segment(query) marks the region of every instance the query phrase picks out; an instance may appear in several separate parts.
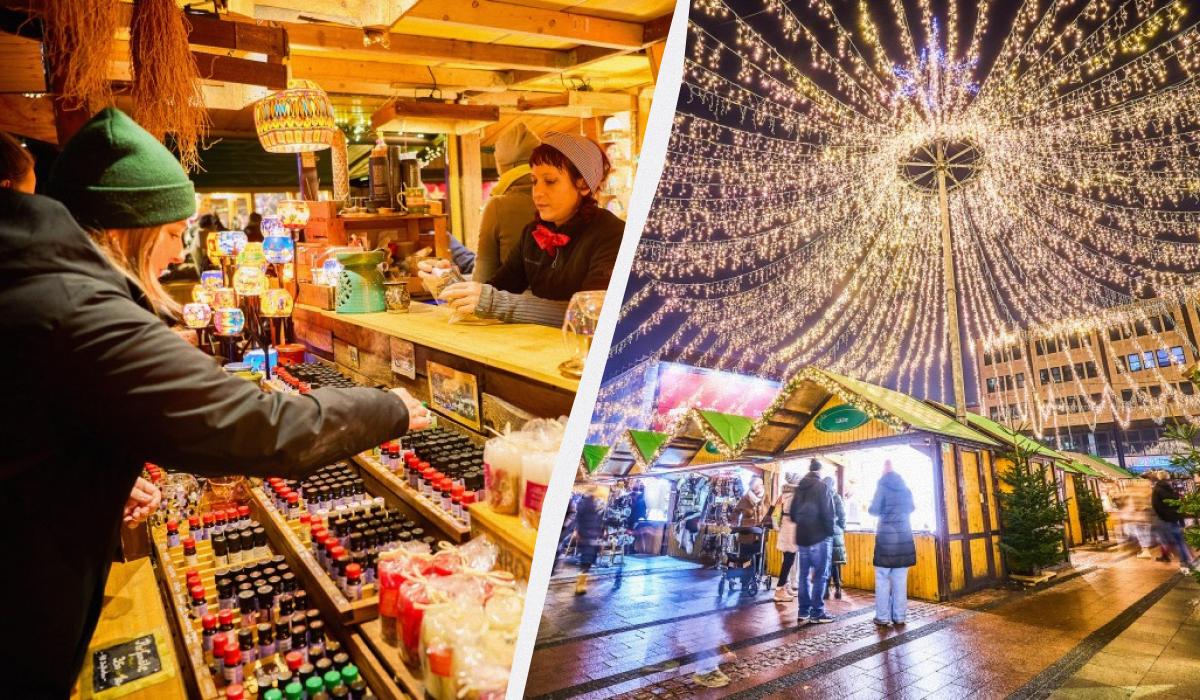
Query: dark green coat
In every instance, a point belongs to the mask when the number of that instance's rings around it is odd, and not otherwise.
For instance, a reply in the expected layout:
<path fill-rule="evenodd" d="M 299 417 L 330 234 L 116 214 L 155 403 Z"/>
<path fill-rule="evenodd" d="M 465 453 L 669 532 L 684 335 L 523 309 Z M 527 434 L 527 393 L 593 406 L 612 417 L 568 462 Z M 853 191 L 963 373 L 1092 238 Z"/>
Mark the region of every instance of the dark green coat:
<path fill-rule="evenodd" d="M 835 490 L 833 494 L 833 501 L 835 518 L 832 539 L 831 562 L 840 564 L 847 563 L 847 557 L 845 539 L 845 531 L 846 519 L 843 499 Z"/>
<path fill-rule="evenodd" d="M 0 621 L 0 657 L 19 660 L 20 672 L 5 682 L 8 698 L 66 697 L 79 671 L 102 605 L 105 582 L 116 547 L 125 502 L 145 461 L 209 476 L 240 474 L 300 478 L 311 470 L 401 434 L 409 424 L 405 406 L 396 396 L 371 388 L 320 389 L 305 397 L 264 393 L 247 381 L 227 375 L 209 357 L 174 334 L 151 312 L 139 290 L 111 265 L 61 205 L 48 198 L 0 190 L 0 403 L 5 407 L 0 426 L 0 546 L 9 567 L 0 579 L 0 598 L 6 606 Z"/>

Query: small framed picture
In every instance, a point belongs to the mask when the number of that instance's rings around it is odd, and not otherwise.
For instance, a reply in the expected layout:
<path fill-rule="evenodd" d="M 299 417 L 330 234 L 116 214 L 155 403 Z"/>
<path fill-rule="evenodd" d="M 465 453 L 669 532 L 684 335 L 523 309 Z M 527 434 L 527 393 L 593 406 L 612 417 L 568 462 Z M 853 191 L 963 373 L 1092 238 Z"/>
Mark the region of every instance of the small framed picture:
<path fill-rule="evenodd" d="M 415 347 L 413 342 L 393 337 L 390 340 L 391 368 L 392 372 L 412 380 L 416 380 L 415 353 Z"/>
<path fill-rule="evenodd" d="M 477 377 L 472 374 L 456 370 L 431 361 L 427 361 L 427 370 L 430 393 L 430 407 L 447 416 L 477 431 L 481 431 L 481 418 L 479 393 Z"/>

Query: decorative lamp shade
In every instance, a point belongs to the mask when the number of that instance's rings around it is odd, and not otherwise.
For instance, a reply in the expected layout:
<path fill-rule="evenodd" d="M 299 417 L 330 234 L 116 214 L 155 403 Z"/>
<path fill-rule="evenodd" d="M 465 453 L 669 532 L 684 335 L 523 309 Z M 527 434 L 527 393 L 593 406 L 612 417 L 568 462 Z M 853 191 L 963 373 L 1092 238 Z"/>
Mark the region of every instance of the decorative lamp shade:
<path fill-rule="evenodd" d="M 217 235 L 217 248 L 222 256 L 236 256 L 248 244 L 247 235 L 242 231 L 232 230 L 234 231 L 220 231 Z"/>
<path fill-rule="evenodd" d="M 192 301 L 196 303 L 201 303 L 207 306 L 212 304 L 212 291 L 206 288 L 201 284 L 193 285 L 192 292 Z"/>
<path fill-rule="evenodd" d="M 206 289 L 210 291 L 218 289 L 224 286 L 224 279 L 222 271 L 218 270 L 207 270 L 200 273 L 200 284 Z M 210 241 L 215 239 L 210 237 Z"/>
<path fill-rule="evenodd" d="M 212 290 L 212 296 L 211 307 L 215 310 L 224 308 L 237 307 L 237 302 L 236 293 L 233 288 L 222 287 Z"/>
<path fill-rule="evenodd" d="M 255 265 L 243 265 L 238 268 L 234 275 L 233 283 L 235 292 L 241 296 L 260 296 L 268 287 L 268 281 L 262 268 Z"/>
<path fill-rule="evenodd" d="M 336 259 L 328 259 L 322 264 L 323 284 L 327 286 L 336 286 L 340 279 L 342 273 L 344 269 L 344 265 Z"/>
<path fill-rule="evenodd" d="M 295 153 L 317 151 L 330 148 L 336 128 L 333 109 L 326 93 L 320 86 L 310 80 L 293 80 L 288 82 L 288 89 L 273 94 L 255 103 L 254 110 L 255 127 L 260 143 L 266 151 L 273 153 Z"/>
<path fill-rule="evenodd" d="M 225 336 L 233 336 L 241 333 L 245 324 L 245 317 L 240 308 L 217 308 L 213 316 L 214 326 L 217 334 Z"/>
<path fill-rule="evenodd" d="M 183 319 L 187 328 L 199 329 L 207 327 L 211 320 L 213 315 L 212 310 L 207 303 L 199 302 L 185 304 L 182 309 Z"/>
<path fill-rule="evenodd" d="M 262 293 L 260 300 L 262 316 L 270 318 L 286 318 L 292 314 L 294 303 L 291 294 L 285 289 L 269 289 Z"/>
<path fill-rule="evenodd" d="M 281 235 L 286 235 L 286 230 L 278 216 L 263 217 L 260 223 L 260 230 L 265 238 Z"/>
<path fill-rule="evenodd" d="M 246 243 L 237 256 L 237 265 L 242 266 L 252 265 L 255 266 L 263 266 L 267 262 L 264 251 L 264 243 L 256 241 Z"/>
<path fill-rule="evenodd" d="M 285 264 L 293 261 L 295 252 L 295 244 L 290 235 L 282 231 L 278 234 L 273 234 L 265 237 L 262 246 L 266 261 L 273 264 Z"/>
<path fill-rule="evenodd" d="M 209 234 L 205 240 L 206 255 L 210 260 L 217 261 L 223 256 L 218 245 L 218 240 L 219 236 L 215 234 Z"/>
<path fill-rule="evenodd" d="M 302 228 L 307 225 L 311 213 L 307 203 L 303 200 L 282 200 L 277 206 L 277 211 L 281 224 L 286 228 Z"/>

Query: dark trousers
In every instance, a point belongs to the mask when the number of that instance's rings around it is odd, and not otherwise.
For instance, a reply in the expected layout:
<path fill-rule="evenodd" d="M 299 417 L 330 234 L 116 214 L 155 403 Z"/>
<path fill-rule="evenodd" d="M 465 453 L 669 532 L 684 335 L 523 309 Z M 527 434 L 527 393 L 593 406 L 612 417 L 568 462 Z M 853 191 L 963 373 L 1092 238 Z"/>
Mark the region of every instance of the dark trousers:
<path fill-rule="evenodd" d="M 585 573 L 589 572 L 591 567 L 595 564 L 600 548 L 598 545 L 593 545 L 581 544 L 578 547 L 581 573 Z"/>
<path fill-rule="evenodd" d="M 782 552 L 782 560 L 780 573 L 777 587 L 783 587 L 787 585 L 788 581 L 788 576 L 794 563 L 796 556 L 796 552 Z"/>

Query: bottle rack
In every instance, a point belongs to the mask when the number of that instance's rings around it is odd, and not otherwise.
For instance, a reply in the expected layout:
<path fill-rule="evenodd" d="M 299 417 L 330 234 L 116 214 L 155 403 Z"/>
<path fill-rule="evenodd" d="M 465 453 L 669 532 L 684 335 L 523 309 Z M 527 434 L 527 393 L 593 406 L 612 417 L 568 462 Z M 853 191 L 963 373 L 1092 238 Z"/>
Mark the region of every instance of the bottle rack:
<path fill-rule="evenodd" d="M 422 494 L 410 486 L 400 477 L 383 466 L 370 451 L 353 456 L 353 461 L 360 469 L 360 473 L 370 492 L 389 494 L 403 502 L 441 530 L 451 542 L 461 543 L 470 537 L 470 529 L 466 523 L 453 517 Z"/>

